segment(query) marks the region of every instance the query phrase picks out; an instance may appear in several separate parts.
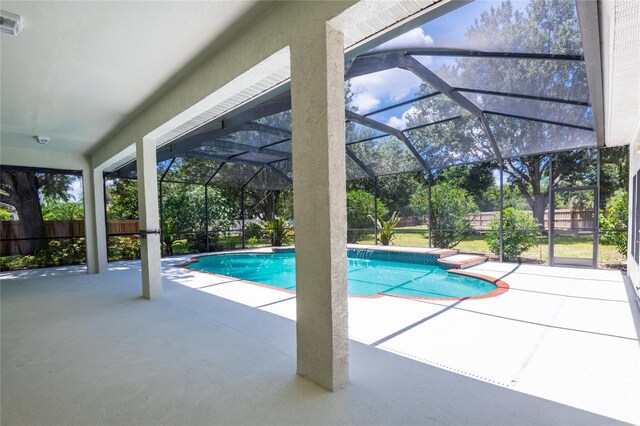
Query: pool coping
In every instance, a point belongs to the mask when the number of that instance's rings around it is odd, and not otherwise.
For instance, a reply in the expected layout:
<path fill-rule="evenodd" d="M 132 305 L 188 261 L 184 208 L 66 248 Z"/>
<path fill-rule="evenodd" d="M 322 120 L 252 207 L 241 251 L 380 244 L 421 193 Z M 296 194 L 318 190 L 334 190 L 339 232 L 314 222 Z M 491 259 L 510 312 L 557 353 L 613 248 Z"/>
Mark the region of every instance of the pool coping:
<path fill-rule="evenodd" d="M 489 293 L 477 296 L 443 298 L 418 296 L 408 296 L 378 293 L 372 296 L 354 295 L 348 295 L 348 297 L 367 299 L 378 299 L 385 296 L 406 299 L 441 301 L 476 300 L 491 298 L 504 294 L 510 289 L 510 286 L 503 280 L 489 276 L 459 269 L 449 269 L 445 272 L 479 279 L 496 285 L 496 289 Z M 174 266 L 181 268 L 200 273 L 230 279 L 230 282 L 238 282 L 275 290 L 296 295 L 295 291 L 286 289 L 279 287 L 215 273 L 191 268 L 188 266 L 198 262 L 200 258 L 214 256 L 234 254 L 245 254 L 249 253 L 254 254 L 270 255 L 282 250 L 294 249 L 293 245 L 285 247 L 271 247 L 252 249 L 244 249 L 228 251 L 224 251 L 193 256 L 187 261 Z M 403 252 L 401 248 L 397 248 L 392 252 Z M 426 254 L 433 254 L 433 252 L 423 252 Z M 417 253 L 414 251 L 406 251 L 409 253 Z M 384 251 L 384 249 L 378 249 L 377 250 Z"/>

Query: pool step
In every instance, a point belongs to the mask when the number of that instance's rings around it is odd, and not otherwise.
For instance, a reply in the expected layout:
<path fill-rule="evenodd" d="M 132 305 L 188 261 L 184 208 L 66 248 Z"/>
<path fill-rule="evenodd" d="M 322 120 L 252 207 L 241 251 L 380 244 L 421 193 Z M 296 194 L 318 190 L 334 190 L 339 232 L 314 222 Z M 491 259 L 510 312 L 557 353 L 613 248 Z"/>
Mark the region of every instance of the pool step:
<path fill-rule="evenodd" d="M 444 258 L 454 256 L 459 254 L 459 249 L 435 249 L 430 252 L 430 254 L 436 255 L 440 258 Z"/>
<path fill-rule="evenodd" d="M 441 257 L 437 261 L 444 266 L 455 269 L 464 269 L 480 264 L 484 263 L 489 259 L 485 256 L 478 255 L 472 254 L 456 254 L 445 257 Z"/>

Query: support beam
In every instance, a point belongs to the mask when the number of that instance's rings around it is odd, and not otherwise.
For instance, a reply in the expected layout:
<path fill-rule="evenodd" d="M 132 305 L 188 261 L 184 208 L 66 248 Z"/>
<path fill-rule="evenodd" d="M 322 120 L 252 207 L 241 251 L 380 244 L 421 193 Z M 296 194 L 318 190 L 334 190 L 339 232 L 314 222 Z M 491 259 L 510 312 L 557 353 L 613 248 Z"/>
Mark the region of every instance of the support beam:
<path fill-rule="evenodd" d="M 421 166 L 425 172 L 429 172 L 431 168 L 408 138 L 404 134 L 403 132 L 390 126 L 360 115 L 352 111 L 346 110 L 345 113 L 347 119 L 395 137 L 402 141 L 417 161 Z"/>
<path fill-rule="evenodd" d="M 411 72 L 440 91 L 444 95 L 464 109 L 468 111 L 479 119 L 492 147 L 498 161 L 502 161 L 502 156 L 490 128 L 488 121 L 480 108 L 464 96 L 454 90 L 451 86 L 413 57 L 409 56 L 404 56 L 400 67 Z"/>
<path fill-rule="evenodd" d="M 139 218 L 140 222 L 141 240 L 142 295 L 148 299 L 157 299 L 162 297 L 163 293 L 161 270 L 161 258 L 159 225 L 158 195 L 156 160 L 156 140 L 149 138 L 144 138 L 136 142 L 136 156 L 138 187 Z"/>
<path fill-rule="evenodd" d="M 256 167 L 266 167 L 270 169 L 278 174 L 286 181 L 290 184 L 292 184 L 292 179 L 276 167 L 269 163 L 262 163 L 248 160 L 244 160 L 236 158 L 231 158 L 223 156 L 209 154 L 203 153 L 192 152 L 188 152 L 183 156 L 189 158 L 195 158 L 233 163 L 250 165 Z"/>
<path fill-rule="evenodd" d="M 584 59 L 588 83 L 597 143 L 598 147 L 605 147 L 604 100 L 604 84 L 602 68 L 600 30 L 598 1 L 594 0 L 582 0 L 576 2 L 576 9 L 577 11 L 584 54 Z"/>
<path fill-rule="evenodd" d="M 105 273 L 108 269 L 107 246 L 107 240 L 104 195 L 104 179 L 102 170 L 94 169 L 90 167 L 83 172 L 83 197 L 85 212 L 85 235 L 87 259 L 87 272 L 92 274 L 97 273 Z"/>
<path fill-rule="evenodd" d="M 371 179 L 376 179 L 376 175 L 375 174 L 365 163 L 361 161 L 353 151 L 347 146 L 345 149 L 346 149 L 346 153 L 348 157 L 357 164 L 365 173 Z"/>
<path fill-rule="evenodd" d="M 297 373 L 329 390 L 337 390 L 349 382 L 348 313 L 347 294 L 346 205 L 345 105 L 344 100 L 344 49 L 343 34 L 327 25 L 319 25 L 311 28 L 291 45 L 291 71 L 294 191 L 294 213 L 296 222 L 297 348 Z"/>

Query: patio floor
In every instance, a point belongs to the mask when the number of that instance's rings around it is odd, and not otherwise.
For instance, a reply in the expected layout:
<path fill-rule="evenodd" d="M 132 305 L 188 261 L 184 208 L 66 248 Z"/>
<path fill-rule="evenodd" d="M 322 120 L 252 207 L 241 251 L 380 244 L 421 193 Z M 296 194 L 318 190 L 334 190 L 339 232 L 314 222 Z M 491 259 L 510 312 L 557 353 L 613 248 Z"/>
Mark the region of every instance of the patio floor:
<path fill-rule="evenodd" d="M 164 259 L 165 299 L 152 302 L 140 299 L 139 262 L 112 263 L 108 274 L 86 275 L 81 267 L 57 268 L 1 274 L 2 378 L 2 424 L 485 424 L 610 424 L 619 421 L 639 424 L 640 376 L 637 305 L 631 303 L 620 272 L 523 265 L 488 263 L 469 269 L 474 272 L 502 278 L 512 287 L 506 294 L 490 299 L 439 302 L 388 297 L 372 299 L 350 298 L 351 385 L 335 393 L 328 393 L 295 375 L 295 297 L 289 293 L 174 267 L 186 259 Z"/>

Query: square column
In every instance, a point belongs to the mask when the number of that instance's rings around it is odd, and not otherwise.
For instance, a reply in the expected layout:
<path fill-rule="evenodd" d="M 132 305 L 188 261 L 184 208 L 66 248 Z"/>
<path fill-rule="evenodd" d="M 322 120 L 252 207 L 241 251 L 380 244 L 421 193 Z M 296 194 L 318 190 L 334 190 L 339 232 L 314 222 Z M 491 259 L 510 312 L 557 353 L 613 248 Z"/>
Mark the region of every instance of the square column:
<path fill-rule="evenodd" d="M 344 46 L 342 33 L 326 25 L 308 29 L 303 37 L 291 45 L 291 78 L 293 165 L 297 304 L 297 370 L 298 374 L 330 390 L 336 390 L 348 383 L 348 330 L 346 224 L 345 116 L 344 89 Z"/>
<path fill-rule="evenodd" d="M 159 231 L 159 220 L 158 197 L 156 159 L 156 143 L 154 139 L 144 138 L 136 142 L 136 155 L 138 186 L 138 195 L 140 231 Z M 159 232 L 141 235 L 142 292 L 144 297 L 148 299 L 154 299 L 161 298 L 163 294 L 161 271 L 161 260 L 160 237 Z"/>
<path fill-rule="evenodd" d="M 83 171 L 83 194 L 85 213 L 85 231 L 87 270 L 90 274 L 106 272 L 108 268 L 105 214 L 104 193 L 103 174 L 101 169 L 93 169 L 89 167 Z"/>

